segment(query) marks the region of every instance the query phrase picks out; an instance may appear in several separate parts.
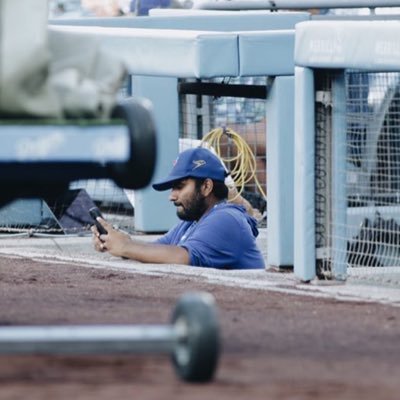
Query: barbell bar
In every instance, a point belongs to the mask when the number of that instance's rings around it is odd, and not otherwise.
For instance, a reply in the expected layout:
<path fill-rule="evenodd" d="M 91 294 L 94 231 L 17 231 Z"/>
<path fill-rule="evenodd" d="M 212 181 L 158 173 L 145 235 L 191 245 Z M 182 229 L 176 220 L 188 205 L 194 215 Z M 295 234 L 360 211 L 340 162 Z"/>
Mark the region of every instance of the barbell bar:
<path fill-rule="evenodd" d="M 41 326 L 9 326 L 0 328 L 0 355 L 21 354 L 121 354 L 144 353 L 164 353 L 170 355 L 177 374 L 181 379 L 191 382 L 204 382 L 209 381 L 213 378 L 218 362 L 220 350 L 219 329 L 214 298 L 209 293 L 188 293 L 182 296 L 178 301 L 173 312 L 170 325 L 113 325 Z"/>

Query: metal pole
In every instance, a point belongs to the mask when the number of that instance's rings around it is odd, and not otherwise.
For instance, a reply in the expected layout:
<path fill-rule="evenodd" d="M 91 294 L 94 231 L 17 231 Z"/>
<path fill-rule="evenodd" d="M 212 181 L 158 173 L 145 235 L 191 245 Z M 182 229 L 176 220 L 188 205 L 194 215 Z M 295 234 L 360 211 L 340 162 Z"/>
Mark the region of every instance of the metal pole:
<path fill-rule="evenodd" d="M 400 0 L 193 0 L 193 8 L 196 9 L 230 10 L 239 9 L 245 10 L 268 9 L 272 10 L 283 9 L 298 9 L 321 8 L 358 8 L 393 7 L 400 6 Z"/>
<path fill-rule="evenodd" d="M 171 353 L 178 344 L 186 339 L 186 329 L 181 325 L 160 325 L 148 326 L 134 325 L 106 326 L 101 325 L 85 326 L 72 326 L 4 327 L 0 328 L 0 354 L 96 354 L 119 353 Z"/>

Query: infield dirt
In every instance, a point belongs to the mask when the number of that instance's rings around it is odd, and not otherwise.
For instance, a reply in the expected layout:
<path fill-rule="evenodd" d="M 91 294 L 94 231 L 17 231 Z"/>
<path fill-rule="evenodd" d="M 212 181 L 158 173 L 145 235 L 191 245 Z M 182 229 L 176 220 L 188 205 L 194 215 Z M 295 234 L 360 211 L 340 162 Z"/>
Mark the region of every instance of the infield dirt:
<path fill-rule="evenodd" d="M 188 400 L 205 399 L 231 400 L 236 399 L 277 399 L 282 400 L 305 399 L 398 400 L 400 391 L 400 308 L 371 302 L 344 301 L 217 285 L 189 276 L 152 276 L 65 264 L 33 261 L 28 258 L 2 256 L 0 260 L 0 325 L 87 324 L 167 324 L 176 301 L 184 293 L 190 291 L 206 291 L 213 294 L 218 305 L 223 349 L 215 380 L 208 384 L 187 384 L 177 378 L 168 357 L 152 355 L 110 356 L 0 356 L 0 399 L 97 399 L 184 399 Z"/>

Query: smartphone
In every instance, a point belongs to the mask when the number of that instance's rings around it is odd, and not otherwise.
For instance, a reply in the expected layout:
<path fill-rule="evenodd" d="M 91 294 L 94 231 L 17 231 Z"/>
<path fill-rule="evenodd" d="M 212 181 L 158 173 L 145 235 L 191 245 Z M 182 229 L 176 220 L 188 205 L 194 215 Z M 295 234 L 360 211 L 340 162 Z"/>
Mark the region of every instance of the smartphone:
<path fill-rule="evenodd" d="M 97 217 L 99 217 L 103 218 L 101 213 L 99 209 L 97 207 L 93 207 L 89 209 L 89 213 L 93 219 L 96 227 L 100 234 L 107 234 L 107 232 L 105 228 L 97 221 Z"/>

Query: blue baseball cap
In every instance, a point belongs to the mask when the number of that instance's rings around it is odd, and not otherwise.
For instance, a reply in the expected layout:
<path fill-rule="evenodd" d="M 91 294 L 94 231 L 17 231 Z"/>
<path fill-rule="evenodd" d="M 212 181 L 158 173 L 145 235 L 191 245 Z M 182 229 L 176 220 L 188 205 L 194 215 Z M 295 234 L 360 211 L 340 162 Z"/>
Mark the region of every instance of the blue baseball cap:
<path fill-rule="evenodd" d="M 206 148 L 200 147 L 189 149 L 179 154 L 178 158 L 175 160 L 173 168 L 168 176 L 164 179 L 152 185 L 153 188 L 158 191 L 164 191 L 172 188 L 175 182 L 188 178 L 209 178 L 214 180 L 223 182 L 228 174 L 221 160 L 216 155 Z"/>

